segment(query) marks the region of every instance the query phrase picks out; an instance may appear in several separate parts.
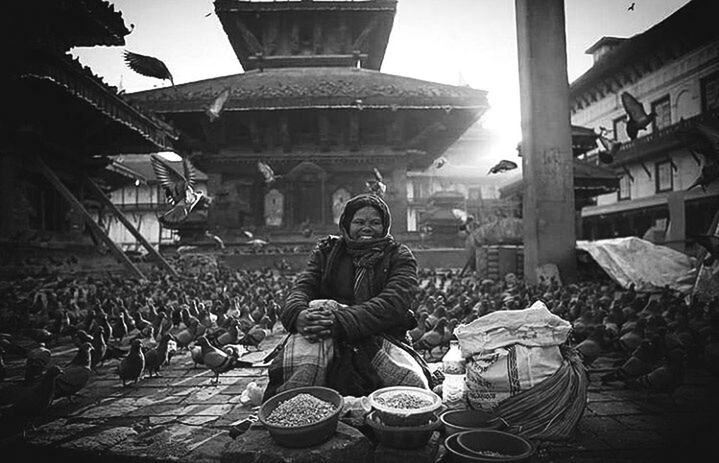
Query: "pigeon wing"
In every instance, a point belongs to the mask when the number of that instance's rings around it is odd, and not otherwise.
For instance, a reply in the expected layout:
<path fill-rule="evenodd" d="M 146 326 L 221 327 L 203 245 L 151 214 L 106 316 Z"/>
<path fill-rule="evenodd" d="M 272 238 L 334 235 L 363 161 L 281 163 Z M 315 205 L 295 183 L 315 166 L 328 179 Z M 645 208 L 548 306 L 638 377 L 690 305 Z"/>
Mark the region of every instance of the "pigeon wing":
<path fill-rule="evenodd" d="M 197 178 L 198 174 L 196 169 L 187 158 L 183 158 L 183 164 L 184 176 L 190 188 L 194 188 Z"/>
<path fill-rule="evenodd" d="M 222 111 L 224 106 L 230 95 L 230 87 L 226 88 L 216 97 L 206 111 L 211 123 L 218 119 Z"/>
<path fill-rule="evenodd" d="M 185 178 L 181 175 L 168 163 L 159 156 L 152 153 L 151 158 L 151 163 L 156 176 L 163 187 L 167 189 L 171 192 L 175 192 L 178 185 L 185 182 Z M 169 197 L 171 204 L 174 205 L 176 201 L 174 197 Z"/>
<path fill-rule="evenodd" d="M 257 163 L 258 169 L 264 178 L 267 183 L 273 182 L 274 178 L 274 173 L 271 167 L 267 164 L 261 161 L 257 161 Z"/>
<path fill-rule="evenodd" d="M 156 58 L 127 51 L 124 51 L 124 58 L 127 65 L 134 71 L 144 76 L 170 80 L 173 86 L 174 84 L 173 77 L 165 64 L 160 60 Z"/>
<path fill-rule="evenodd" d="M 379 170 L 377 168 L 373 168 L 373 172 L 374 176 L 378 183 L 383 181 L 383 177 Z"/>
<path fill-rule="evenodd" d="M 629 93 L 625 91 L 621 94 L 621 98 L 622 104 L 626 112 L 630 119 L 636 122 L 640 121 L 646 118 L 647 116 L 642 104 L 633 96 Z"/>

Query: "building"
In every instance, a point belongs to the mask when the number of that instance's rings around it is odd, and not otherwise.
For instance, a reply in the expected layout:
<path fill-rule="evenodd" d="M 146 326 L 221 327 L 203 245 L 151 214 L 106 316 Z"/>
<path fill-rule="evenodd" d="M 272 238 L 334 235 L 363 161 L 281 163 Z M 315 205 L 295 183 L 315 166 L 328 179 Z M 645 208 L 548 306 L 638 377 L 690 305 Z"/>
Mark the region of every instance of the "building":
<path fill-rule="evenodd" d="M 407 172 L 423 170 L 432 164 L 463 132 L 480 118 L 488 106 L 485 91 L 424 81 L 380 72 L 396 9 L 396 0 L 330 1 L 259 1 L 215 0 L 215 11 L 245 72 L 238 74 L 128 95 L 134 101 L 157 112 L 185 132 L 206 145 L 193 160 L 208 176 L 209 195 L 215 198 L 208 218 L 210 227 L 228 243 L 240 240 L 245 229 L 270 237 L 275 242 L 296 240 L 308 226 L 317 232 L 335 231 L 343 204 L 350 196 L 367 191 L 366 182 L 372 180 L 374 167 L 379 170 L 387 187 L 385 197 L 393 212 L 393 232 L 402 233 L 408 229 Z M 204 110 L 227 88 L 230 93 L 219 118 L 211 123 Z M 276 177 L 267 182 L 258 171 L 258 160 L 268 164 Z"/>
<path fill-rule="evenodd" d="M 1 112 L 0 139 L 0 247 L 3 256 L 0 267 L 14 274 L 34 267 L 41 269 L 52 255 L 71 251 L 74 257 L 102 242 L 114 257 L 138 276 L 142 274 L 93 219 L 92 208 L 107 201 L 106 192 L 131 180 L 121 171 L 108 171 L 105 167 L 112 162 L 108 155 L 130 152 L 143 153 L 170 150 L 177 137 L 176 132 L 164 122 L 132 106 L 117 93 L 117 89 L 107 85 L 89 69 L 67 54 L 73 46 L 117 46 L 125 44 L 124 37 L 131 32 L 125 25 L 121 13 L 105 0 L 87 0 L 80 2 L 15 2 L 6 6 L 4 16 L 12 19 L 14 27 L 3 28 L 2 35 L 8 50 L 0 75 L 4 96 Z M 32 256 L 34 264 L 29 264 L 25 256 Z"/>
<path fill-rule="evenodd" d="M 596 203 L 582 208 L 583 239 L 596 239 L 620 236 L 640 236 L 682 248 L 685 234 L 706 233 L 719 207 L 719 181 L 706 188 L 687 189 L 699 175 L 702 159 L 688 150 L 680 135 L 696 122 L 719 128 L 719 31 L 713 20 L 714 2 L 707 0 L 695 0 L 688 3 L 669 17 L 646 31 L 630 38 L 604 37 L 586 51 L 594 56 L 594 65 L 570 85 L 571 123 L 595 129 L 606 128 L 614 139 L 622 144 L 612 163 L 606 166 L 622 177 L 618 192 L 597 196 Z M 625 130 L 626 118 L 620 97 L 623 91 L 629 92 L 643 104 L 647 112 L 652 111 L 657 115 L 653 123 L 634 140 L 629 140 Z M 595 150 L 585 155 L 590 162 L 600 163 Z"/>
<path fill-rule="evenodd" d="M 150 156 L 146 154 L 124 154 L 113 157 L 113 162 L 107 169 L 114 171 L 123 171 L 125 175 L 134 180 L 111 191 L 108 195 L 110 199 L 134 226 L 151 244 L 159 249 L 161 243 L 173 243 L 179 239 L 177 231 L 162 227 L 157 217 L 164 211 L 167 206 L 163 189 L 153 170 L 150 160 Z M 112 214 L 103 214 L 100 220 L 111 239 L 125 250 L 139 251 L 142 245 L 128 229 Z M 207 175 L 198 170 L 195 189 L 202 192 L 207 192 Z M 179 172 L 183 170 L 181 161 L 168 161 L 168 163 Z"/>

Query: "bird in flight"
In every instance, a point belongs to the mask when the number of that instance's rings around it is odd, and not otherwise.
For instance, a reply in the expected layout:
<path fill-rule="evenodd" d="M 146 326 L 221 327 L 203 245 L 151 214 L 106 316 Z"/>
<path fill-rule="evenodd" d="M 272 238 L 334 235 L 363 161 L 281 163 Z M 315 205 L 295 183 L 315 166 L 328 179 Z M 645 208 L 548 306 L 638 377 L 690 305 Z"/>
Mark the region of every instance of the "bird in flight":
<path fill-rule="evenodd" d="M 157 78 L 163 80 L 169 80 L 174 87 L 173 78 L 167 66 L 160 60 L 156 58 L 131 52 L 126 50 L 124 53 L 124 59 L 129 68 L 138 73 L 145 76 Z"/>
<path fill-rule="evenodd" d="M 371 180 L 367 180 L 365 183 L 369 193 L 374 194 L 378 196 L 383 197 L 386 191 L 387 187 L 383 181 L 383 177 L 381 173 L 377 168 L 373 168 L 373 177 Z"/>
<path fill-rule="evenodd" d="M 607 164 L 611 164 L 614 160 L 614 156 L 618 151 L 621 146 L 621 143 L 615 140 L 609 139 L 605 134 L 609 131 L 603 127 L 599 127 L 600 132 L 597 136 L 597 144 L 599 148 L 603 150 L 599 152 L 598 156 L 601 162 Z"/>
<path fill-rule="evenodd" d="M 491 168 L 487 173 L 490 174 L 500 173 L 515 169 L 519 166 L 512 161 L 506 160 L 502 160 Z"/>
<path fill-rule="evenodd" d="M 635 2 L 632 2 L 628 8 L 627 10 L 630 11 L 634 11 L 635 6 Z"/>
<path fill-rule="evenodd" d="M 263 177 L 266 184 L 271 184 L 280 178 L 281 176 L 275 174 L 272 168 L 266 163 L 262 161 L 258 160 L 257 165 L 259 171 Z"/>
<path fill-rule="evenodd" d="M 647 128 L 651 122 L 655 120 L 656 116 L 654 112 L 647 113 L 644 109 L 643 105 L 632 95 L 628 92 L 624 91 L 621 95 L 622 104 L 627 114 L 628 118 L 626 125 L 626 130 L 627 134 L 631 140 L 636 139 L 639 130 L 642 130 Z"/>
<path fill-rule="evenodd" d="M 217 96 L 205 111 L 211 123 L 218 119 L 231 93 L 231 89 L 227 87 L 220 93 Z"/>
<path fill-rule="evenodd" d="M 211 202 L 210 198 L 194 188 L 197 180 L 197 171 L 187 158 L 183 158 L 183 174 L 181 174 L 160 156 L 153 154 L 150 159 L 154 171 L 164 190 L 167 201 L 172 206 L 170 210 L 160 216 L 160 221 L 165 227 L 172 228 L 184 221 L 195 208 L 207 208 Z"/>
<path fill-rule="evenodd" d="M 701 167 L 699 176 L 695 180 L 686 190 L 690 190 L 700 185 L 705 192 L 707 187 L 719 178 L 719 130 L 711 126 L 700 123 L 694 124 L 695 132 L 700 135 L 702 142 L 698 150 L 704 159 Z"/>

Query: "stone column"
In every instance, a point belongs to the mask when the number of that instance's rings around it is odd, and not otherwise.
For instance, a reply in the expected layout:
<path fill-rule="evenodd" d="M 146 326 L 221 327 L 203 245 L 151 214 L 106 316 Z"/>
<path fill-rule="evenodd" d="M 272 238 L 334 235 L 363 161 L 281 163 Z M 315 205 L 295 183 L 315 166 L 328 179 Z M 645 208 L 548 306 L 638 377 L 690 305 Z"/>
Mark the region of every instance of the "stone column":
<path fill-rule="evenodd" d="M 567 75 L 564 0 L 515 0 L 518 43 L 524 189 L 523 209 L 524 235 L 524 276 L 529 283 L 536 283 L 536 267 L 550 263 L 558 265 L 562 282 L 571 282 L 576 278 L 573 167 L 569 106 L 569 89 Z"/>

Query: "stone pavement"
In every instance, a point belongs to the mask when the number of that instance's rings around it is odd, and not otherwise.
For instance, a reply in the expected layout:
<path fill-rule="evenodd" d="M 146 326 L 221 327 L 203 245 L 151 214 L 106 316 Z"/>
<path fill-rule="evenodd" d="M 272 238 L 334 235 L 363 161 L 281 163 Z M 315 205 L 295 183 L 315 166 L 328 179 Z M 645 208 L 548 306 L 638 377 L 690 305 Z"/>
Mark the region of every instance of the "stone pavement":
<path fill-rule="evenodd" d="M 195 368 L 188 352 L 177 355 L 157 378 L 145 378 L 133 386 L 123 388 L 115 372 L 117 361 L 108 362 L 92 379 L 91 383 L 72 404 L 66 399 L 56 400 L 46 415 L 36 421 L 36 428 L 18 436 L 0 441 L 0 458 L 3 462 L 28 461 L 116 462 L 139 461 L 173 461 L 198 463 L 229 462 L 335 461 L 340 457 L 344 463 L 402 461 L 403 454 L 383 449 L 355 429 L 342 423 L 335 437 L 327 443 L 312 449 L 285 450 L 274 447 L 265 430 L 254 428 L 234 440 L 228 435 L 231 425 L 253 414 L 257 411 L 240 403 L 240 395 L 250 381 L 266 385 L 266 368 L 239 369 L 221 375 L 219 385 L 212 384 L 212 373 L 200 366 Z M 539 443 L 535 462 L 566 462 L 697 461 L 699 452 L 717 451 L 719 398 L 716 393 L 719 380 L 696 368 L 689 369 L 683 385 L 672 395 L 640 392 L 600 384 L 598 377 L 611 359 L 600 359 L 597 369 L 590 372 L 591 380 L 587 407 L 574 438 L 567 443 Z M 441 445 L 444 435 L 436 432 L 427 448 L 403 453 L 416 463 L 444 462 L 448 460 Z M 10 359 L 7 363 L 11 377 L 2 384 L 17 381 L 23 372 L 23 361 Z M 56 363 L 62 365 L 72 358 L 74 351 L 69 345 L 53 349 Z M 262 347 L 269 350 L 283 338 L 281 333 L 274 333 Z"/>

